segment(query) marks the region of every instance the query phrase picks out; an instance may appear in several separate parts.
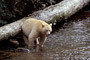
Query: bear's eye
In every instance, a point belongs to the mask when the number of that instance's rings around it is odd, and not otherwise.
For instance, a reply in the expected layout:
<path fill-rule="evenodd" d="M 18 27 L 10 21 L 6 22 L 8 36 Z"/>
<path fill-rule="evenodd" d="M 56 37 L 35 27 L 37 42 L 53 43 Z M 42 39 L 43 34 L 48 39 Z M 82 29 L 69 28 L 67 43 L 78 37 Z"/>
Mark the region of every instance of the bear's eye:
<path fill-rule="evenodd" d="M 46 32 L 50 31 L 51 30 L 46 30 Z"/>
<path fill-rule="evenodd" d="M 46 30 L 47 33 L 49 30 Z"/>

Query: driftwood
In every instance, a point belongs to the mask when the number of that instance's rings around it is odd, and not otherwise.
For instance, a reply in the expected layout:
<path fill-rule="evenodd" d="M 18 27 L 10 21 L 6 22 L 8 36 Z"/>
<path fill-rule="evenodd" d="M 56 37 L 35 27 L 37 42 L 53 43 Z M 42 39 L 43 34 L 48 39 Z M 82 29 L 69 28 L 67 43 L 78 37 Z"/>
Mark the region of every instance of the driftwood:
<path fill-rule="evenodd" d="M 53 5 L 50 6 L 42 10 L 38 11 L 35 12 L 31 14 L 31 16 L 23 18 L 17 21 L 7 25 L 0 27 L 0 41 L 7 39 L 10 37 L 12 37 L 18 34 L 21 30 L 21 25 L 23 24 L 23 20 L 24 21 L 30 18 L 30 17 L 38 19 L 43 20 L 49 23 L 55 23 L 59 21 L 59 22 L 63 19 L 61 18 L 66 19 L 81 9 L 85 6 L 88 5 L 89 1 L 90 3 L 90 0 L 63 0 L 63 1 L 57 4 Z"/>

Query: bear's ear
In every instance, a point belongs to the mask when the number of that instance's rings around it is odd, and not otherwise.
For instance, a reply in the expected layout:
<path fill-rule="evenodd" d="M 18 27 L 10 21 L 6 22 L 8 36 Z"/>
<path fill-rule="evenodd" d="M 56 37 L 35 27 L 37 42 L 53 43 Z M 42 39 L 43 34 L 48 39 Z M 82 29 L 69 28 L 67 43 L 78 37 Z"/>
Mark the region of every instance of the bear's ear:
<path fill-rule="evenodd" d="M 46 25 L 42 24 L 42 28 L 43 27 Z"/>
<path fill-rule="evenodd" d="M 52 23 L 50 23 L 50 26 L 52 26 Z"/>

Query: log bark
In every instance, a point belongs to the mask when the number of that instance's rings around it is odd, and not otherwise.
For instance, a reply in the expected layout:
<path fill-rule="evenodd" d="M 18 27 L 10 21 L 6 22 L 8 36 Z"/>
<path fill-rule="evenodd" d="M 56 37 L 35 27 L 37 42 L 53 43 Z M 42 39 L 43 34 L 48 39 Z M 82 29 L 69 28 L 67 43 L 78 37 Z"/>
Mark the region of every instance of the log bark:
<path fill-rule="evenodd" d="M 33 18 L 34 18 L 45 21 L 49 23 L 56 23 L 61 21 L 63 19 L 61 18 L 66 19 L 71 16 L 75 13 L 81 9 L 85 6 L 88 5 L 89 1 L 90 3 L 90 0 L 63 0 L 63 1 L 57 4 L 53 5 L 50 6 L 42 10 L 38 11 L 35 12 L 30 15 L 32 16 L 26 17 L 25 17 L 17 21 L 7 25 L 0 27 L 0 41 L 7 39 L 10 37 L 12 37 L 18 34 L 21 30 L 21 25 L 24 23 L 22 22 L 32 17 Z"/>

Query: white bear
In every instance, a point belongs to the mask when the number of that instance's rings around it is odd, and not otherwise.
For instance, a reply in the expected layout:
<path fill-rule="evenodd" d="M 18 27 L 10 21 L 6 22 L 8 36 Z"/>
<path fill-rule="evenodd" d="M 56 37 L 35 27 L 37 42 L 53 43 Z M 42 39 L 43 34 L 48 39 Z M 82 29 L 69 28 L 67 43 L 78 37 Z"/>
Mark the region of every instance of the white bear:
<path fill-rule="evenodd" d="M 49 24 L 43 21 L 32 18 L 30 18 L 25 21 L 24 22 L 22 26 L 22 31 L 24 35 L 23 36 L 25 43 L 27 47 L 27 48 L 31 49 L 36 45 L 40 46 L 38 47 L 43 47 L 44 42 L 45 43 L 48 33 L 49 35 L 52 31 L 52 24 Z M 36 43 L 37 44 L 34 43 L 35 41 Z"/>

